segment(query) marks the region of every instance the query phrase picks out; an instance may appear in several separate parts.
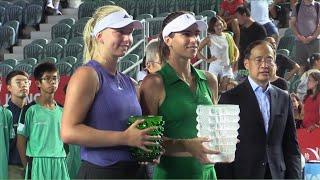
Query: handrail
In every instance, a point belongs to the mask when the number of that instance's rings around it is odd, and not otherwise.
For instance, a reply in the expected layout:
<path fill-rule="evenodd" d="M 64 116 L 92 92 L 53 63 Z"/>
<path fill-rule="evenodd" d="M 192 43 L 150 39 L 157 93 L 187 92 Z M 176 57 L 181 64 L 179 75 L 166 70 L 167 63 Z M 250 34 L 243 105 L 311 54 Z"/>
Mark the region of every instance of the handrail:
<path fill-rule="evenodd" d="M 128 50 L 126 54 L 118 59 L 118 61 L 122 60 L 125 56 L 129 55 L 134 49 L 135 51 L 135 47 L 136 49 L 140 44 L 144 43 L 144 39 L 142 39 L 139 41 L 133 46 Z"/>
<path fill-rule="evenodd" d="M 193 64 L 194 67 L 197 66 L 203 62 L 206 62 L 202 59 L 201 59 L 197 61 Z"/>
<path fill-rule="evenodd" d="M 140 65 L 143 61 L 143 59 L 141 59 L 135 63 L 131 66 L 123 71 L 123 72 L 121 73 L 126 74 L 131 71 L 135 68 L 137 67 L 135 66 L 140 66 Z"/>
<path fill-rule="evenodd" d="M 143 22 L 143 27 L 144 25 L 143 32 L 144 38 L 137 42 L 134 46 L 129 49 L 125 56 L 119 58 L 119 61 L 124 58 L 124 57 L 129 54 L 142 43 L 144 43 L 144 48 L 146 45 L 146 41 L 145 37 L 149 37 L 149 22 L 154 21 L 162 20 L 165 18 L 163 17 L 155 17 L 155 18 L 143 20 L 140 22 Z M 122 73 L 126 74 L 128 73 L 138 66 L 143 62 L 143 59 L 141 59 L 135 63 L 131 66 L 123 71 Z M 193 66 L 197 66 L 204 62 L 206 62 L 202 59 L 199 60 L 193 64 Z M 200 38 L 204 37 L 206 35 L 207 31 L 202 31 L 204 32 L 201 32 Z M 201 21 L 202 20 L 206 22 L 207 22 L 207 17 L 201 17 Z M 204 48 L 205 53 L 206 55 L 206 48 Z M 206 69 L 206 64 L 205 67 Z"/>
<path fill-rule="evenodd" d="M 143 19 L 139 22 L 141 22 L 143 26 L 142 31 L 143 39 L 139 40 L 134 46 L 132 46 L 124 56 L 118 59 L 118 61 L 119 61 L 124 58 L 124 57 L 128 55 L 133 51 L 142 43 L 144 43 L 144 46 L 143 47 L 147 46 L 146 45 L 145 39 L 146 35 L 145 29 L 146 25 L 146 21 L 147 20 Z"/>

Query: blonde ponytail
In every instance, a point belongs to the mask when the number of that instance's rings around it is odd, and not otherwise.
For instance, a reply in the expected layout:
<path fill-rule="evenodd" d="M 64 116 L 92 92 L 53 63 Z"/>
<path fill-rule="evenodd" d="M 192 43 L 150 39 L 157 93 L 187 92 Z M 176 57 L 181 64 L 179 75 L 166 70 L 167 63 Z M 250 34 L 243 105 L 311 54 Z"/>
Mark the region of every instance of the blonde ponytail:
<path fill-rule="evenodd" d="M 91 34 L 92 31 L 94 27 L 93 25 L 94 19 L 92 18 L 90 18 L 87 23 L 84 29 L 83 35 L 84 43 L 84 51 L 83 58 L 85 63 L 91 59 L 92 59 L 95 46 L 96 45 L 92 45 L 95 43 L 94 37 Z"/>

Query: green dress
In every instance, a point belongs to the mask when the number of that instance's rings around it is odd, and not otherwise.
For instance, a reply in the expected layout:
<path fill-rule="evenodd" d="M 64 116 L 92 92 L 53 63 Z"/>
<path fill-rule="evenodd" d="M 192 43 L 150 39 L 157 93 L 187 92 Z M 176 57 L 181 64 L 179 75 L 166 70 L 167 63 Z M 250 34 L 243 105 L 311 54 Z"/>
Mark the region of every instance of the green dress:
<path fill-rule="evenodd" d="M 31 174 L 31 179 L 40 179 L 38 180 L 47 179 L 61 179 L 66 180 L 70 179 L 68 173 L 66 161 L 66 155 L 63 142 L 60 136 L 61 121 L 63 108 L 57 105 L 56 105 L 54 109 L 50 109 L 46 108 L 35 102 L 33 102 L 23 108 L 19 121 L 19 124 L 17 129 L 17 133 L 27 138 L 27 142 L 26 155 L 32 159 L 32 169 L 28 161 L 28 163 L 25 178 L 28 178 L 28 174 Z"/>
<path fill-rule="evenodd" d="M 162 68 L 158 73 L 163 79 L 166 97 L 159 109 L 159 115 L 163 116 L 165 122 L 164 129 L 164 136 L 173 139 L 188 139 L 197 137 L 197 131 L 196 127 L 197 123 L 196 118 L 197 117 L 196 112 L 197 105 L 212 105 L 211 94 L 207 79 L 203 71 L 196 69 L 191 66 L 191 70 L 196 82 L 196 87 L 194 92 L 192 92 L 187 84 L 178 77 L 174 69 L 167 63 Z M 179 157 L 161 156 L 160 164 L 155 167 L 153 177 L 155 179 L 177 179 L 175 178 L 184 179 L 217 179 L 213 165 L 203 165 L 196 159 L 192 157 Z"/>
<path fill-rule="evenodd" d="M 15 137 L 12 121 L 12 112 L 0 106 L 0 179 L 8 179 L 8 167 L 9 147 L 9 139 L 11 139 Z"/>

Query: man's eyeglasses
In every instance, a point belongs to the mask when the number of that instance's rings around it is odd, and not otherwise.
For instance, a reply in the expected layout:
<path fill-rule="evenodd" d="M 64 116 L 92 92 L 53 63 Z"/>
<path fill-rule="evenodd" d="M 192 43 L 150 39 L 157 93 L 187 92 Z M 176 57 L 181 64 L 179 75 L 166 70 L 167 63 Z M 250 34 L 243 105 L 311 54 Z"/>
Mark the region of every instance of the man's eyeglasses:
<path fill-rule="evenodd" d="M 274 58 L 272 57 L 264 57 L 266 58 L 261 57 L 257 57 L 254 59 L 252 60 L 256 63 L 255 64 L 260 66 L 261 65 L 263 64 L 261 63 L 266 63 L 267 65 L 271 65 L 271 66 L 275 65 Z"/>
<path fill-rule="evenodd" d="M 43 80 L 49 83 L 53 81 L 54 82 L 58 82 L 59 81 L 59 77 L 55 76 L 51 77 L 44 77 L 39 80 Z"/>
<path fill-rule="evenodd" d="M 24 86 L 22 85 L 30 86 L 31 85 L 31 81 L 29 80 L 18 80 L 13 82 L 19 87 Z"/>

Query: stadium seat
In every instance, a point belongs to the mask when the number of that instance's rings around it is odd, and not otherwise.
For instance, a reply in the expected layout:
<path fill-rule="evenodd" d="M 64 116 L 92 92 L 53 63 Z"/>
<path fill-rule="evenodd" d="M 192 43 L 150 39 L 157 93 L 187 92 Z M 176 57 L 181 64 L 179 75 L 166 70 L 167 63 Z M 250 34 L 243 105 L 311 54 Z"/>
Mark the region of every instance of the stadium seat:
<path fill-rule="evenodd" d="M 295 36 L 291 35 L 287 36 L 283 36 L 280 40 L 278 46 L 277 50 L 278 49 L 285 49 L 289 50 L 290 53 L 293 49 L 295 45 Z"/>
<path fill-rule="evenodd" d="M 54 39 L 49 43 L 56 43 L 62 46 L 63 47 L 67 44 L 68 40 L 67 39 L 62 37 L 59 37 Z"/>
<path fill-rule="evenodd" d="M 221 4 L 223 0 L 215 0 L 214 3 L 215 3 L 214 6 L 213 6 L 215 11 L 218 12 L 220 11 L 220 4 Z"/>
<path fill-rule="evenodd" d="M 209 21 L 212 17 L 216 16 L 216 12 L 212 10 L 207 10 L 203 11 L 199 14 L 205 17 L 207 17 L 207 21 L 209 22 Z"/>
<path fill-rule="evenodd" d="M 83 31 L 85 27 L 86 23 L 80 22 L 76 22 L 71 28 L 71 38 L 81 36 L 82 38 L 83 34 Z"/>
<path fill-rule="evenodd" d="M 96 3 L 94 2 L 86 2 L 82 3 L 79 7 L 78 12 L 78 19 L 80 19 L 84 17 L 92 17 L 93 14 L 96 9 Z"/>
<path fill-rule="evenodd" d="M 0 63 L 3 64 L 7 64 L 11 66 L 11 67 L 15 67 L 18 63 L 19 62 L 15 59 L 6 59 Z"/>
<path fill-rule="evenodd" d="M 63 58 L 59 61 L 62 62 L 66 62 L 72 65 L 76 64 L 77 62 L 77 58 L 73 56 L 68 56 Z"/>
<path fill-rule="evenodd" d="M 75 24 L 75 19 L 73 18 L 66 18 L 61 20 L 57 23 L 63 23 L 69 25 L 70 27 Z"/>
<path fill-rule="evenodd" d="M 175 0 L 157 0 L 156 3 L 156 16 L 160 16 L 158 15 L 164 13 L 169 13 L 174 11 L 175 5 Z"/>
<path fill-rule="evenodd" d="M 47 0 L 31 0 L 29 1 L 30 3 L 31 4 L 39 5 L 44 8 L 47 2 Z"/>
<path fill-rule="evenodd" d="M 84 42 L 83 37 L 79 36 L 78 37 L 74 37 L 69 40 L 69 43 L 78 43 L 82 45 L 84 45 Z"/>
<path fill-rule="evenodd" d="M 37 63 L 37 59 L 33 58 L 28 58 L 23 60 L 20 62 L 31 65 L 33 68 Z"/>
<path fill-rule="evenodd" d="M 46 57 L 44 58 L 39 61 L 38 60 L 38 64 L 46 62 L 50 62 L 55 64 L 56 63 L 58 62 L 57 58 L 53 57 Z"/>
<path fill-rule="evenodd" d="M 29 64 L 23 63 L 21 63 L 17 65 L 14 67 L 14 70 L 17 70 L 24 71 L 30 75 L 33 73 L 33 66 Z"/>
<path fill-rule="evenodd" d="M 4 79 L 13 69 L 13 67 L 9 66 L 11 65 L 5 64 L 0 64 L 0 77 L 1 75 Z"/>
<path fill-rule="evenodd" d="M 39 5 L 33 4 L 32 4 L 28 6 L 24 9 L 24 16 L 23 21 L 24 25 L 30 26 L 34 26 L 39 25 L 42 19 L 43 11 L 43 7 Z"/>
<path fill-rule="evenodd" d="M 158 19 L 159 20 L 151 19 L 148 21 L 147 19 L 147 21 L 149 24 L 149 37 L 156 37 L 159 33 L 161 31 L 162 23 L 164 18 L 161 18 L 157 17 Z"/>
<path fill-rule="evenodd" d="M 194 12 L 196 8 L 196 0 L 175 0 L 175 11 L 187 11 Z"/>
<path fill-rule="evenodd" d="M 43 47 L 50 42 L 46 39 L 37 39 L 35 40 L 34 40 L 30 43 L 33 44 L 37 44 Z"/>
<path fill-rule="evenodd" d="M 115 0 L 115 2 L 114 0 L 115 4 L 123 8 L 131 15 L 135 15 L 136 1 L 132 0 Z"/>
<path fill-rule="evenodd" d="M 69 77 L 72 73 L 73 72 L 72 65 L 67 62 L 59 62 L 55 64 L 57 65 L 56 66 L 59 72 L 59 75 L 69 75 Z"/>
<path fill-rule="evenodd" d="M 23 8 L 27 7 L 29 4 L 29 2 L 24 0 L 17 0 L 13 2 L 13 4 L 19 6 Z"/>
<path fill-rule="evenodd" d="M 140 1 L 136 1 L 136 6 L 135 17 L 139 18 L 138 17 L 142 14 L 148 14 L 155 15 L 156 5 L 156 0 L 138 0 Z"/>
<path fill-rule="evenodd" d="M 73 56 L 79 58 L 77 57 L 82 56 L 83 52 L 83 45 L 82 45 L 78 43 L 68 43 L 64 48 L 63 58 L 64 57 Z"/>
<path fill-rule="evenodd" d="M 51 35 L 52 39 L 55 39 L 61 37 L 68 39 L 70 38 L 71 27 L 69 25 L 62 23 L 57 23 L 59 24 L 55 24 L 51 29 Z"/>
<path fill-rule="evenodd" d="M 3 24 L 4 24 L 5 18 L 5 8 L 1 6 L 0 7 L 0 23 Z"/>
<path fill-rule="evenodd" d="M 76 70 L 76 69 L 83 65 L 83 62 L 79 62 L 75 63 L 72 67 L 73 74 Z"/>
<path fill-rule="evenodd" d="M 42 59 L 43 55 L 43 47 L 38 44 L 30 43 L 32 44 L 29 44 L 25 46 L 23 52 L 24 50 L 24 59 L 30 58 L 34 58 L 38 60 L 41 59 Z"/>
<path fill-rule="evenodd" d="M 23 22 L 23 8 L 19 6 L 12 5 L 12 6 L 7 7 L 5 11 L 5 22 L 11 21 L 15 20 L 21 23 Z"/>
<path fill-rule="evenodd" d="M 157 14 L 156 18 L 157 17 L 165 17 L 169 15 L 171 13 L 167 12 L 162 12 L 164 13 Z"/>
<path fill-rule="evenodd" d="M 9 26 L 1 26 L 0 29 L 0 49 L 4 49 L 11 48 L 15 43 L 16 36 L 14 28 L 13 28 Z"/>
<path fill-rule="evenodd" d="M 5 1 L 0 1 L 0 6 L 6 8 L 13 5 L 11 2 Z"/>
<path fill-rule="evenodd" d="M 142 21 L 140 20 L 151 18 L 153 18 L 153 15 L 151 14 L 140 14 L 138 15 L 137 15 L 136 19 Z"/>
<path fill-rule="evenodd" d="M 214 9 L 214 5 L 212 0 L 199 0 L 198 2 L 197 0 L 195 12 L 196 14 L 200 14 L 200 12 L 202 12 L 206 10 L 210 10 Z"/>
<path fill-rule="evenodd" d="M 15 38 L 15 42 L 14 43 L 15 45 L 18 39 L 18 36 L 20 23 L 18 21 L 14 20 L 10 21 L 9 21 L 4 24 L 5 25 L 12 27 L 15 31 L 15 36 L 16 34 Z"/>
<path fill-rule="evenodd" d="M 112 1 L 106 0 L 101 0 L 96 2 L 96 6 L 97 8 L 108 5 L 114 5 L 116 4 Z"/>
<path fill-rule="evenodd" d="M 289 50 L 285 49 L 278 49 L 276 53 L 279 54 L 289 57 L 290 53 Z"/>
<path fill-rule="evenodd" d="M 44 59 L 48 57 L 53 57 L 57 59 L 58 62 L 61 58 L 63 53 L 63 47 L 60 45 L 56 43 L 50 43 L 45 46 L 44 45 L 43 51 L 43 55 Z"/>
<path fill-rule="evenodd" d="M 77 19 L 79 20 L 75 23 L 82 23 L 86 24 L 87 22 L 90 18 L 91 17 L 84 17 L 80 19 Z"/>
<path fill-rule="evenodd" d="M 139 56 L 135 54 L 129 54 L 127 55 L 121 59 L 118 63 L 118 70 L 122 72 L 133 65 L 135 63 L 139 60 Z M 137 73 L 139 69 L 139 66 L 136 66 L 133 70 L 128 73 L 129 76 L 133 78 L 135 78 Z"/>

